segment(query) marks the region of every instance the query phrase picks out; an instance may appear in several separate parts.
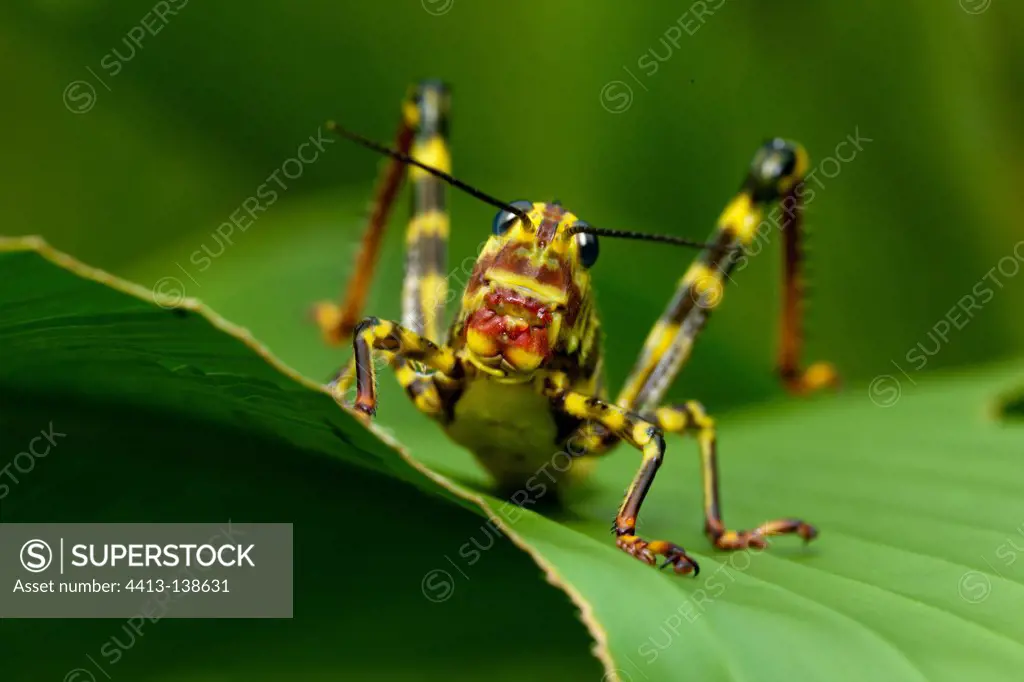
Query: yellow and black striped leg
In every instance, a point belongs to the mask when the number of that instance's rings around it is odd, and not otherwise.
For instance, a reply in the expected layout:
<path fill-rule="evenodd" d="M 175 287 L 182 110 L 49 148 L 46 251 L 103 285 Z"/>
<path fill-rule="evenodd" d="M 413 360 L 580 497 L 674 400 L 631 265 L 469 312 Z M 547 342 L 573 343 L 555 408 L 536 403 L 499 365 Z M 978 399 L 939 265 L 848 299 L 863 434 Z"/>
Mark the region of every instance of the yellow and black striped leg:
<path fill-rule="evenodd" d="M 767 521 L 753 530 L 737 531 L 727 529 L 722 519 L 717 456 L 717 440 L 714 422 L 699 402 L 691 401 L 679 406 L 659 408 L 655 413 L 657 425 L 666 432 L 681 433 L 692 433 L 699 443 L 702 469 L 705 525 L 705 534 L 720 549 L 733 550 L 751 547 L 764 548 L 767 544 L 766 537 L 787 534 L 796 534 L 808 541 L 817 535 L 817 529 L 801 520 L 790 518 Z"/>
<path fill-rule="evenodd" d="M 419 167 L 409 166 L 408 179 L 412 187 L 410 215 L 406 233 L 406 259 L 402 301 L 402 325 L 439 344 L 445 332 L 444 317 L 448 289 L 445 274 L 449 228 L 449 218 L 447 210 L 447 184 Z M 416 132 L 411 151 L 412 158 L 447 173 L 451 173 L 451 160 L 447 136 L 448 128 L 449 92 L 443 84 L 431 80 L 420 84 L 413 97 L 414 124 Z"/>
<path fill-rule="evenodd" d="M 798 395 L 807 394 L 820 389 L 839 386 L 839 376 L 834 366 L 827 362 L 816 362 L 802 370 L 800 363 L 803 346 L 803 324 L 804 282 L 802 270 L 803 258 L 803 208 L 800 202 L 800 195 L 795 185 L 781 197 L 783 252 L 783 273 L 782 306 L 780 320 L 780 336 L 777 367 L 779 376 L 788 392 Z"/>
<path fill-rule="evenodd" d="M 356 327 L 353 340 L 357 394 L 355 404 L 357 410 L 368 416 L 374 415 L 376 411 L 376 371 L 373 361 L 373 352 L 386 351 L 393 354 L 395 362 L 399 360 L 421 364 L 439 374 L 438 379 L 448 388 L 454 387 L 463 377 L 463 368 L 451 348 L 438 346 L 428 339 L 395 323 L 371 317 L 366 319 Z M 413 371 L 404 375 L 407 391 L 419 379 L 427 380 L 417 385 L 417 390 L 424 395 L 423 405 L 438 410 L 442 410 L 441 401 L 432 376 Z M 399 366 L 400 378 L 405 370 Z"/>
<path fill-rule="evenodd" d="M 355 383 L 357 372 L 356 359 L 354 355 L 343 367 L 338 369 L 325 386 L 331 391 L 336 401 L 349 406 L 352 402 L 349 394 Z M 393 366 L 394 354 L 381 350 L 374 358 L 380 358 L 382 366 Z"/>
<path fill-rule="evenodd" d="M 802 286 L 800 277 L 801 215 L 801 181 L 809 165 L 807 154 L 798 144 L 773 139 L 758 151 L 740 190 L 724 209 L 709 240 L 710 245 L 684 274 L 673 297 L 647 337 L 639 358 L 615 403 L 645 415 L 657 408 L 669 387 L 690 356 L 695 340 L 723 298 L 725 285 L 735 267 L 744 259 L 743 250 L 753 243 L 761 226 L 769 224 L 764 219 L 766 208 L 778 200 L 783 211 L 784 258 L 785 268 L 783 316 L 779 364 L 784 383 L 790 391 L 803 392 L 833 384 L 836 378 L 835 370 L 828 363 L 817 363 L 800 372 Z"/>
<path fill-rule="evenodd" d="M 409 166 L 408 178 L 413 190 L 406 234 L 406 259 L 402 299 L 402 326 L 437 345 L 443 342 L 445 306 L 447 299 L 447 280 L 444 275 L 446 265 L 449 218 L 447 211 L 447 185 L 436 177 L 415 166 Z M 448 129 L 449 94 L 446 85 L 433 81 L 425 81 L 414 88 L 410 102 L 406 104 L 408 118 L 416 130 L 410 156 L 446 173 L 452 171 L 447 137 Z M 446 384 L 443 376 L 428 376 L 414 359 L 397 355 L 392 360 L 398 380 L 420 411 L 436 419 L 444 416 L 441 389 L 449 396 L 454 387 Z"/>
<path fill-rule="evenodd" d="M 646 415 L 656 407 L 690 356 L 694 342 L 706 324 L 712 311 L 721 303 L 729 273 L 739 260 L 742 246 L 748 243 L 763 211 L 763 204 L 746 191 L 742 191 L 728 206 L 721 216 L 709 242 L 711 246 L 701 253 L 679 281 L 676 291 L 662 314 L 650 331 L 637 361 L 615 401 L 619 405 Z"/>
<path fill-rule="evenodd" d="M 660 428 L 639 416 L 599 398 L 567 390 L 567 382 L 556 376 L 545 383 L 545 390 L 554 408 L 579 419 L 598 424 L 614 436 L 623 440 L 642 452 L 642 462 L 617 514 L 613 528 L 617 538 L 616 543 L 622 550 L 649 565 L 655 565 L 657 556 L 665 557 L 661 568 L 671 565 L 677 574 L 699 573 L 699 566 L 680 545 L 661 540 L 649 541 L 636 534 L 637 521 L 642 503 L 664 458 L 665 442 Z"/>
<path fill-rule="evenodd" d="M 450 416 L 446 408 L 452 396 L 458 394 L 461 389 L 461 381 L 443 376 L 437 373 L 425 373 L 417 369 L 412 362 L 405 361 L 392 352 L 381 350 L 375 354 L 382 360 L 381 365 L 386 365 L 392 368 L 399 383 L 418 410 L 431 418 L 445 421 Z M 338 372 L 327 385 L 338 402 L 348 405 L 350 401 L 347 394 L 355 382 L 358 374 L 356 360 L 354 356 L 349 364 Z"/>

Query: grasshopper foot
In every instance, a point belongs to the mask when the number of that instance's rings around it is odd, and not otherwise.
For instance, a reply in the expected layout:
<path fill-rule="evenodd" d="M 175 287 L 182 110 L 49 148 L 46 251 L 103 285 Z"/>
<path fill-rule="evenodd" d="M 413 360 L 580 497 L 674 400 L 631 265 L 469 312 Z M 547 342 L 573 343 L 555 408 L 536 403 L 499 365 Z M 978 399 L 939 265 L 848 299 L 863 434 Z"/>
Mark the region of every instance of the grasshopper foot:
<path fill-rule="evenodd" d="M 751 548 L 762 549 L 768 546 L 768 537 L 777 535 L 796 534 L 807 542 L 815 538 L 819 532 L 814 527 L 798 519 L 784 519 L 764 523 L 756 529 L 740 531 L 731 531 L 709 525 L 706 529 L 706 533 L 717 548 L 730 551 Z"/>
<path fill-rule="evenodd" d="M 332 302 L 319 302 L 312 305 L 309 310 L 308 315 L 316 324 L 320 330 L 325 343 L 332 346 L 342 345 L 351 338 L 355 325 L 352 321 L 345 319 L 342 309 Z"/>
<path fill-rule="evenodd" d="M 353 407 L 353 402 L 349 396 L 347 388 L 340 385 L 339 376 L 337 375 L 324 385 L 331 394 L 335 401 L 339 404 L 346 407 Z"/>
<path fill-rule="evenodd" d="M 617 540 L 617 546 L 624 551 L 647 564 L 652 566 L 656 564 L 656 556 L 660 555 L 666 558 L 659 568 L 664 568 L 671 565 L 675 573 L 681 575 L 692 574 L 696 576 L 699 572 L 699 566 L 695 560 L 690 557 L 682 547 L 666 541 L 647 541 L 635 535 L 620 535 Z"/>
<path fill-rule="evenodd" d="M 801 372 L 783 373 L 783 381 L 787 390 L 794 395 L 807 395 L 825 389 L 838 389 L 841 383 L 838 372 L 833 364 L 819 361 L 812 364 Z"/>

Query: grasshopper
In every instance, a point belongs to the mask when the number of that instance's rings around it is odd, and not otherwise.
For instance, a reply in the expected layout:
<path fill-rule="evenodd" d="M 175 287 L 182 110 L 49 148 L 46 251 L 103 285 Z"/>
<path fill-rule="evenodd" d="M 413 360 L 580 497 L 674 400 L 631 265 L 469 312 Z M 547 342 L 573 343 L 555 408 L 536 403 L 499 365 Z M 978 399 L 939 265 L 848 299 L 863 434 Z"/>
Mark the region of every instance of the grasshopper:
<path fill-rule="evenodd" d="M 776 138 L 758 149 L 738 193 L 727 203 L 707 244 L 670 236 L 605 229 L 589 224 L 556 202 L 501 201 L 452 176 L 448 137 L 450 91 L 441 81 L 423 81 L 408 89 L 393 149 L 328 122 L 331 131 L 389 157 L 376 186 L 375 199 L 354 272 L 342 303 L 316 303 L 313 314 L 328 344 L 353 343 L 354 356 L 329 384 L 340 403 L 355 381 L 354 410 L 368 420 L 377 408 L 375 358 L 384 358 L 419 411 L 438 422 L 452 440 L 471 451 L 503 489 L 519 487 L 560 449 L 571 453 L 572 465 L 556 481 L 562 487 L 588 468 L 577 466 L 609 453 L 622 441 L 641 453 L 640 465 L 614 520 L 616 546 L 649 565 L 671 566 L 676 573 L 697 575 L 700 566 L 678 543 L 640 538 L 636 529 L 642 503 L 665 456 L 664 432 L 695 435 L 701 454 L 705 534 L 717 549 L 765 548 L 769 536 L 795 534 L 807 541 L 818 535 L 814 527 L 795 517 L 768 521 L 751 530 L 731 530 L 722 522 L 715 422 L 697 400 L 665 406 L 660 401 L 690 355 L 696 337 L 720 303 L 725 282 L 755 237 L 766 208 L 777 201 L 783 209 L 784 275 L 778 374 L 790 393 L 803 394 L 839 383 L 834 366 L 821 361 L 801 370 L 802 331 L 801 224 L 801 181 L 810 163 L 801 145 Z M 700 248 L 700 254 L 682 277 L 670 302 L 651 330 L 626 384 L 612 402 L 603 379 L 601 331 L 589 272 L 598 259 L 598 237 L 650 240 Z M 490 234 L 467 281 L 458 312 L 445 337 L 442 327 L 448 291 L 445 273 L 449 219 L 446 202 L 449 185 L 497 207 Z M 408 223 L 401 323 L 361 315 L 388 216 L 404 179 L 413 187 L 411 213 Z"/>

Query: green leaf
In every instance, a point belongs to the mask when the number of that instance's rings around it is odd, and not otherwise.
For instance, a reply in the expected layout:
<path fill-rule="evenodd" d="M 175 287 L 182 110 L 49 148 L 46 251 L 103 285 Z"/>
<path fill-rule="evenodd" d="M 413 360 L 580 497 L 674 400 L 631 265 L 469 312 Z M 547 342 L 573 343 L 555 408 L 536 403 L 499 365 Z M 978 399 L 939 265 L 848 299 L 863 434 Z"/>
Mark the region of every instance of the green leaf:
<path fill-rule="evenodd" d="M 658 572 L 616 550 L 607 528 L 639 458 L 625 447 L 598 464 L 591 484 L 547 516 L 509 506 L 489 493 L 481 470 L 425 419 L 409 419 L 398 401 L 382 402 L 380 421 L 414 449 L 404 454 L 364 431 L 313 384 L 253 351 L 240 332 L 188 302 L 186 318 L 47 265 L 34 250 L 0 256 L 0 272 L 8 285 L 0 294 L 3 408 L 24 436 L 56 409 L 55 395 L 68 403 L 68 458 L 49 457 L 4 501 L 3 520 L 82 520 L 291 519 L 314 538 L 296 545 L 296 619 L 286 625 L 230 624 L 230 640 L 246 647 L 234 657 L 206 644 L 175 657 L 191 641 L 229 626 L 163 622 L 152 627 L 171 632 L 153 655 L 148 638 L 120 664 L 241 679 L 242 671 L 309 679 L 351 669 L 358 652 L 388 666 L 409 655 L 419 670 L 477 679 L 513 669 L 539 679 L 599 679 L 603 671 L 579 658 L 588 645 L 565 603 L 540 588 L 537 572 L 495 537 L 497 525 L 536 561 L 579 607 L 609 680 L 866 680 L 1017 679 L 1024 663 L 1024 560 L 1024 514 L 1022 510 L 1024 430 L 998 419 L 999 397 L 1022 382 L 1020 363 L 972 369 L 970 373 L 906 377 L 880 406 L 863 390 L 804 402 L 781 401 L 718 419 L 726 522 L 746 528 L 772 516 L 800 515 L 818 526 L 822 535 L 807 547 L 783 537 L 763 552 L 713 553 L 702 535 L 695 444 L 675 436 L 641 516 L 641 533 L 684 544 L 702 564 L 697 580 Z M 92 629 L 91 640 L 65 624 L 16 629 L 3 622 L 4 638 L 24 649 L 53 632 L 91 654 L 116 627 Z M 455 596 L 441 605 L 428 603 L 418 591 L 424 575 L 441 567 L 455 577 Z M 368 636 L 363 621 L 344 620 L 349 598 L 378 639 Z M 72 267 L 144 298 L 145 291 Z M 441 648 L 442 627 L 463 628 Z M 70 457 L 75 432 L 87 445 Z M 491 521 L 471 517 L 482 502 Z M 59 657 L 68 668 L 78 651 Z"/>
<path fill-rule="evenodd" d="M 566 679 L 597 680 L 601 667 L 588 653 L 587 637 L 563 595 L 541 582 L 528 558 L 505 541 L 495 544 L 487 564 L 474 569 L 470 591 L 439 548 L 459 545 L 483 526 L 479 504 L 464 493 L 438 485 L 405 455 L 357 423 L 317 386 L 282 365 L 242 331 L 188 299 L 178 310 L 162 309 L 145 290 L 84 266 L 32 239 L 0 239 L 0 470 L 0 519 L 5 522 L 294 522 L 295 530 L 294 620 L 286 621 L 146 621 L 136 633 L 124 620 L 34 621 L 0 620 L 4 654 L 0 674 L 5 680 L 64 679 L 79 667 L 99 679 L 166 680 L 395 679 L 470 680 L 505 653 L 481 625 L 498 613 L 535 659 L 511 658 L 491 678 L 517 681 L 539 665 Z M 45 457 L 13 460 L 42 429 L 64 434 Z M 436 601 L 425 599 L 424 576 L 446 568 L 425 585 Z M 552 614 L 550 621 L 534 623 L 535 613 Z M 503 586 L 519 580 L 514 593 Z"/>

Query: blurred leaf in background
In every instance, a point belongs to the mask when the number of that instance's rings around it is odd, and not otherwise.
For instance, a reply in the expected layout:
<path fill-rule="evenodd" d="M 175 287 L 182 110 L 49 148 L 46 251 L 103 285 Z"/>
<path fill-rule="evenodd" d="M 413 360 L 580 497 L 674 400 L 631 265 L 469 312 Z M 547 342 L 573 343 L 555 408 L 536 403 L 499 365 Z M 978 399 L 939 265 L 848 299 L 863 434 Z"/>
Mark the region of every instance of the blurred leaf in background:
<path fill-rule="evenodd" d="M 1020 241 L 1022 133 L 1019 126 L 1022 7 L 1015 3 L 981 0 L 814 6 L 734 2 L 666 3 L 650 8 L 536 0 L 512 6 L 454 1 L 318 2 L 261 5 L 37 0 L 5 3 L 0 13 L 7 104 L 0 113 L 6 137 L 0 197 L 6 212 L 4 234 L 40 233 L 60 249 L 147 284 L 174 276 L 230 318 L 249 326 L 286 360 L 317 378 L 332 370 L 340 354 L 323 349 L 303 318 L 308 301 L 336 295 L 351 264 L 379 159 L 351 145 L 332 144 L 292 180 L 280 168 L 329 117 L 378 139 L 390 140 L 406 84 L 421 77 L 440 77 L 453 84 L 453 152 L 456 173 L 504 198 L 558 199 L 595 224 L 703 237 L 736 187 L 756 146 L 771 134 L 792 137 L 808 146 L 821 184 L 808 210 L 813 294 L 809 315 L 810 354 L 836 360 L 849 379 L 864 381 L 907 365 L 906 356 L 928 333 Z M 716 410 L 777 394 L 770 372 L 778 304 L 778 246 L 773 239 L 736 282 L 672 397 L 700 397 Z M 645 244 L 607 243 L 594 275 L 606 327 L 612 384 L 620 381 L 692 254 Z M 1011 354 L 1023 347 L 1024 322 L 1017 302 L 1024 278 L 1010 280 L 929 358 L 927 369 Z M 396 213 L 369 311 L 389 317 L 398 312 L 404 201 Z M 451 264 L 471 258 L 488 228 L 492 209 L 464 196 L 454 196 Z M 218 245 L 214 232 L 276 171 L 288 187 L 251 228 Z M 188 258 L 204 247 L 218 254 L 202 273 Z M 836 148 L 851 136 L 871 139 L 858 151 Z"/>

